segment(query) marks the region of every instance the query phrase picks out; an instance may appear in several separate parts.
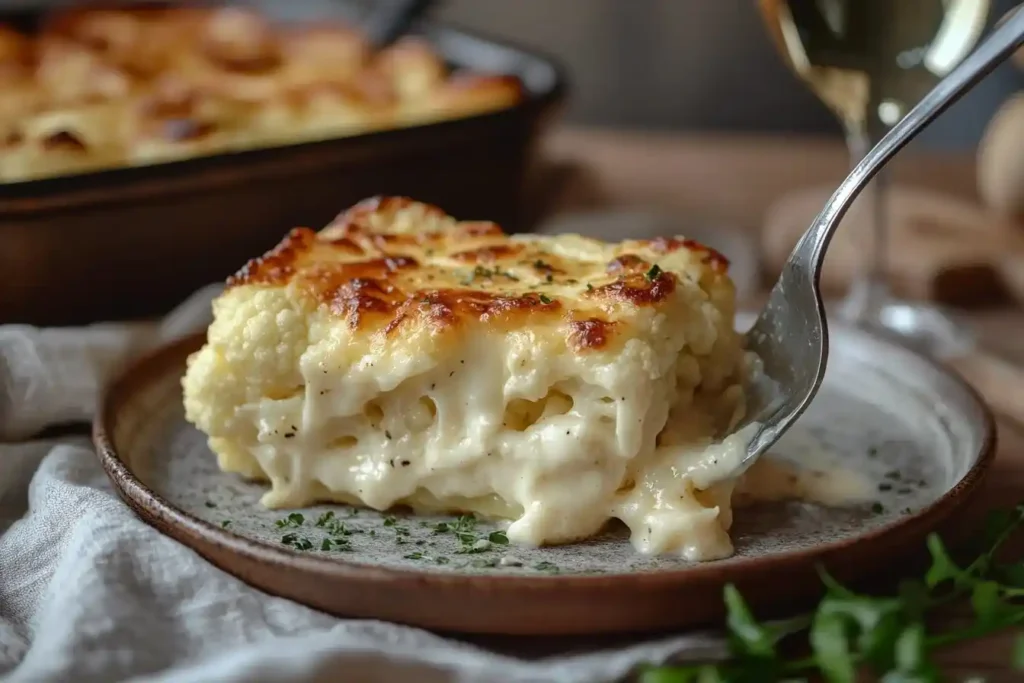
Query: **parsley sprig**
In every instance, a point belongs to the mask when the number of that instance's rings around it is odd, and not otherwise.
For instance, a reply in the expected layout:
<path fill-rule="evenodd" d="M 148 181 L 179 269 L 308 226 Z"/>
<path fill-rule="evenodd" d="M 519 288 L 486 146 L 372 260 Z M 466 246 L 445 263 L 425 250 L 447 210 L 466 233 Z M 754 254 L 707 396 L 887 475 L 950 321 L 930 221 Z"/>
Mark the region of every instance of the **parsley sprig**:
<path fill-rule="evenodd" d="M 860 672 L 867 670 L 885 683 L 938 683 L 944 679 L 932 655 L 941 646 L 981 637 L 1006 628 L 1024 625 L 1024 560 L 1002 561 L 997 555 L 1009 537 L 1024 524 L 1024 503 L 1011 510 L 994 512 L 988 520 L 975 559 L 964 567 L 956 563 L 938 535 L 931 535 L 926 543 L 932 562 L 922 578 L 902 582 L 896 595 L 881 597 L 859 594 L 842 585 L 823 570 L 819 571 L 827 592 L 814 613 L 771 624 L 758 623 L 736 587 L 729 585 L 724 589 L 730 659 L 720 663 L 673 666 L 648 667 L 639 674 L 640 683 L 765 683 L 819 679 L 832 683 L 855 683 Z M 927 629 L 926 617 L 936 608 L 961 598 L 969 599 L 975 619 L 966 627 L 939 632 Z M 788 659 L 779 646 L 800 636 L 810 656 Z M 1015 642 L 1014 665 L 1024 670 L 1024 635 Z"/>
<path fill-rule="evenodd" d="M 491 281 L 499 277 L 502 277 L 513 282 L 517 282 L 521 279 L 510 272 L 501 270 L 500 268 L 489 268 L 479 265 L 463 277 L 461 284 L 468 285 L 473 284 L 477 279 L 482 279 Z"/>

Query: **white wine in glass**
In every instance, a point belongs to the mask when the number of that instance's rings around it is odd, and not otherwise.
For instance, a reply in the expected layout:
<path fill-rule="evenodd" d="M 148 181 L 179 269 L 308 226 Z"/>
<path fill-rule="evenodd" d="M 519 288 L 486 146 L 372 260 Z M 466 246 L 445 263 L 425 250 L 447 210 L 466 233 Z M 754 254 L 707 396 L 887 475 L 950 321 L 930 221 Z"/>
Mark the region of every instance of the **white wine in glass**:
<path fill-rule="evenodd" d="M 842 124 L 853 161 L 857 163 L 890 128 L 971 52 L 983 35 L 991 9 L 989 0 L 759 0 L 761 12 L 774 40 L 791 68 L 838 117 Z M 971 336 L 942 311 L 930 305 L 896 300 L 887 284 L 885 174 L 878 175 L 861 201 L 873 201 L 871 256 L 838 313 L 862 326 L 896 335 L 908 344 L 938 356 L 959 353 Z"/>

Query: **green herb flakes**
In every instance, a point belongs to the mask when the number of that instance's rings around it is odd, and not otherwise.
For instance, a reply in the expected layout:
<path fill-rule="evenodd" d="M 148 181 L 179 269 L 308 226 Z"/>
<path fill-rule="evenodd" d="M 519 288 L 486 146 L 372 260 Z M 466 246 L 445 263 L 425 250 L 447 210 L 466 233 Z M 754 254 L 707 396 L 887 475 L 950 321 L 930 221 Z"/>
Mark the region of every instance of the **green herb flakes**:
<path fill-rule="evenodd" d="M 296 513 L 290 513 L 287 517 L 280 519 L 275 522 L 275 526 L 278 528 L 296 528 L 302 526 L 305 520 L 304 516 L 300 513 L 294 512 Z"/>
<path fill-rule="evenodd" d="M 655 263 L 648 271 L 646 274 L 646 279 L 652 282 L 657 279 L 663 272 L 661 268 Z"/>
<path fill-rule="evenodd" d="M 289 546 L 297 550 L 304 551 L 312 550 L 314 546 L 312 542 L 307 538 L 301 537 L 294 533 L 291 533 L 283 535 L 280 542 L 284 545 Z"/>

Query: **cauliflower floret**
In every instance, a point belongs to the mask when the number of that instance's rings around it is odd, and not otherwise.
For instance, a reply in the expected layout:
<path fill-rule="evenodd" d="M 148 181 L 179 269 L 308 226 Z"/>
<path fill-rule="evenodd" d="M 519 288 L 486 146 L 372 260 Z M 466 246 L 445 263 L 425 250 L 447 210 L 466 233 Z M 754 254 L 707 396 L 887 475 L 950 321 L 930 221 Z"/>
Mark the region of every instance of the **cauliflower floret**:
<path fill-rule="evenodd" d="M 244 449 L 225 449 L 227 443 L 254 443 L 256 429 L 250 416 L 244 415 L 245 410 L 266 398 L 284 398 L 302 391 L 303 380 L 299 367 L 299 359 L 309 345 L 308 304 L 292 293 L 290 288 L 263 288 L 256 286 L 244 286 L 228 290 L 214 302 L 214 321 L 208 331 L 208 344 L 188 358 L 188 369 L 182 380 L 186 418 L 209 436 L 211 449 L 232 466 L 224 468 L 250 475 L 259 474 L 259 468 L 255 461 L 246 466 L 244 458 L 228 456 L 229 451 L 244 454 Z"/>

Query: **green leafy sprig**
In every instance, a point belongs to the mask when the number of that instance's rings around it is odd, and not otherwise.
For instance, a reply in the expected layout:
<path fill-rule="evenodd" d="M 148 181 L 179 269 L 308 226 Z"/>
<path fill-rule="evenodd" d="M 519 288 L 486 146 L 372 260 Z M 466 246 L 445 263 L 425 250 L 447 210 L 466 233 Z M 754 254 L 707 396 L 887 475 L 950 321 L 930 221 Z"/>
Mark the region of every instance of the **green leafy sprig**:
<path fill-rule="evenodd" d="M 932 655 L 940 648 L 958 642 L 979 638 L 1007 628 L 1024 625 L 1024 561 L 1001 561 L 997 555 L 1009 537 L 1024 524 L 1024 503 L 1011 510 L 1000 510 L 989 515 L 976 557 L 964 567 L 955 562 L 938 535 L 930 535 L 926 543 L 932 562 L 922 578 L 903 581 L 895 595 L 882 597 L 859 594 L 842 585 L 821 568 L 819 572 L 826 591 L 814 613 L 767 625 L 757 621 L 738 590 L 732 584 L 724 588 L 729 655 L 726 662 L 645 667 L 638 676 L 639 683 L 773 683 L 777 681 L 823 680 L 832 683 L 854 683 L 864 671 L 883 683 L 940 683 L 944 679 Z M 938 632 L 928 627 L 926 618 L 937 608 L 959 599 L 969 599 L 974 619 L 966 626 Z M 811 653 L 806 657 L 788 658 L 779 645 L 785 640 Z M 1016 640 L 1013 665 L 1024 670 L 1024 635 Z"/>

